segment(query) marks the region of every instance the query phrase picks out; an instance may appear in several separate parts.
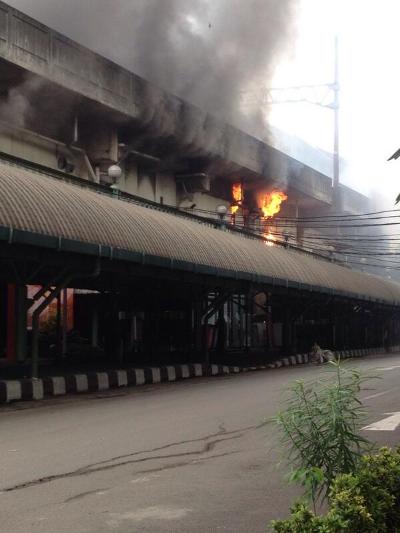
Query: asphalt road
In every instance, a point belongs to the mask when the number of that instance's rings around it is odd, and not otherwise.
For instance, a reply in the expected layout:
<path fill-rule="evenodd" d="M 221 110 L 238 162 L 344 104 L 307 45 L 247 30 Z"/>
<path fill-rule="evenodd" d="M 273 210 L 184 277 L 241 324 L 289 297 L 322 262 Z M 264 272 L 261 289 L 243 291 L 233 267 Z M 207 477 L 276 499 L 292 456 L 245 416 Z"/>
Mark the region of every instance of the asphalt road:
<path fill-rule="evenodd" d="M 325 367 L 300 367 L 167 384 L 33 403 L 26 403 L 0 409 L 0 533 L 56 533 L 210 532 L 225 531 L 234 533 L 265 532 L 270 519 L 285 516 L 296 493 L 295 487 L 288 487 L 284 480 L 285 468 L 278 465 L 282 456 L 274 425 L 265 422 L 279 410 L 283 392 L 291 381 L 301 378 L 306 379 L 325 371 Z M 400 353 L 389 356 L 372 356 L 348 364 L 380 374 L 381 378 L 373 384 L 373 390 L 364 391 L 363 395 L 369 410 L 369 422 L 373 423 L 400 409 Z M 400 430 L 368 431 L 368 437 L 382 444 L 396 445 L 400 440 Z"/>

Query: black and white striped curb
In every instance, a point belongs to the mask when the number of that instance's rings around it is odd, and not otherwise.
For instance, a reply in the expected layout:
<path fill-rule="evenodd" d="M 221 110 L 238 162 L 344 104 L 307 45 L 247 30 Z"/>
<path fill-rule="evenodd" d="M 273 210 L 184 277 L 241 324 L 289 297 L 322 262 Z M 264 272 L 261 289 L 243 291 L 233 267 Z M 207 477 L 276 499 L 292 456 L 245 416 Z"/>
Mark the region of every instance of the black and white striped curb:
<path fill-rule="evenodd" d="M 31 379 L 9 380 L 0 381 L 0 403 L 8 403 L 14 401 L 40 400 L 48 396 L 53 397 L 61 396 L 72 393 L 99 392 L 115 388 L 175 381 L 204 376 L 216 376 L 299 365 L 310 363 L 310 358 L 308 354 L 299 354 L 286 357 L 269 364 L 249 367 L 245 367 L 221 365 L 212 365 L 208 368 L 201 364 L 186 364 L 160 367 L 136 368 L 121 370 L 110 370 L 103 372 L 93 372 L 82 374 L 73 374 L 64 376 L 48 377 L 41 379 Z M 383 348 L 375 348 L 333 352 L 335 356 L 343 359 L 360 357 L 372 354 L 378 354 L 386 352 Z M 390 349 L 396 351 L 400 350 L 399 345 Z"/>
<path fill-rule="evenodd" d="M 382 354 L 387 351 L 383 348 L 370 348 L 368 349 L 358 349 L 332 352 L 336 358 L 341 360 L 345 359 L 361 357 L 373 354 Z M 286 357 L 276 361 L 268 365 L 267 364 L 267 368 L 276 368 L 292 366 L 311 362 L 310 354 L 297 354 L 292 356 Z M 400 346 L 391 346 L 389 350 L 395 352 L 400 350 Z"/>
<path fill-rule="evenodd" d="M 0 403 L 7 403 L 20 400 L 39 400 L 49 396 L 61 396 L 72 393 L 97 392 L 116 388 L 175 381 L 204 376 L 215 376 L 243 372 L 241 368 L 237 366 L 210 365 L 209 370 L 202 364 L 184 364 L 171 366 L 126 369 L 122 370 L 110 370 L 103 372 L 93 372 L 82 374 L 73 374 L 64 376 L 48 377 L 41 379 L 25 379 L 0 381 Z"/>

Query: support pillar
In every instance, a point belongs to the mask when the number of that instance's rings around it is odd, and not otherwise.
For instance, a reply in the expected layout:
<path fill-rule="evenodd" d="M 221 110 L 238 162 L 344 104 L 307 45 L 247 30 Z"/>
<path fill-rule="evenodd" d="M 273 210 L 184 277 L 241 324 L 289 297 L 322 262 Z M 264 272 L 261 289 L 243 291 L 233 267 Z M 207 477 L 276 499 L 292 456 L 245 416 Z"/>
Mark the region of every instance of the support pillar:
<path fill-rule="evenodd" d="M 32 342 L 31 365 L 31 374 L 32 378 L 37 378 L 39 370 L 39 319 L 40 315 L 44 310 L 53 300 L 59 296 L 61 292 L 72 278 L 72 275 L 67 275 L 56 287 L 46 290 L 46 287 L 44 287 L 36 293 L 33 300 L 37 300 L 42 297 L 44 293 L 48 293 L 43 300 L 33 312 L 32 317 Z"/>
<path fill-rule="evenodd" d="M 99 311 L 97 306 L 96 303 L 92 309 L 91 322 L 91 346 L 94 347 L 94 348 L 98 346 L 98 341 L 99 319 Z"/>
<path fill-rule="evenodd" d="M 16 349 L 16 356 L 17 360 L 22 362 L 26 359 L 27 355 L 27 285 L 17 285 L 15 294 L 16 296 L 16 341 L 15 345 Z"/>
<path fill-rule="evenodd" d="M 120 363 L 124 362 L 123 361 L 124 349 L 124 344 L 122 332 L 122 322 L 121 324 L 122 317 L 120 311 L 120 304 L 118 292 L 114 292 L 112 296 L 112 312 L 113 332 L 114 336 L 113 341 L 113 348 L 116 360 Z"/>
<path fill-rule="evenodd" d="M 44 286 L 34 295 L 33 302 L 38 301 L 43 298 L 41 302 L 32 313 L 32 339 L 31 362 L 31 374 L 32 378 L 37 378 L 39 371 L 39 319 L 40 315 L 44 310 L 55 298 L 59 297 L 60 293 L 65 289 L 65 295 L 68 284 L 73 278 L 74 274 L 68 272 L 67 266 L 63 271 L 45 286 Z M 84 273 L 86 272 L 75 273 L 75 276 L 96 277 L 100 274 L 100 260 L 96 260 L 95 264 L 92 272 Z M 67 323 L 67 313 L 64 313 L 65 327 Z M 65 296 L 64 300 L 64 305 L 67 306 L 67 299 Z"/>
<path fill-rule="evenodd" d="M 15 347 L 16 339 L 16 314 L 15 310 L 16 304 L 16 288 L 15 284 L 9 284 L 7 288 L 7 337 L 6 348 L 7 362 L 11 364 L 16 363 L 16 345 Z"/>
<path fill-rule="evenodd" d="M 224 315 L 224 306 L 218 310 L 217 329 L 217 345 L 216 347 L 218 355 L 222 355 L 225 353 L 226 339 L 226 334 L 227 328 Z"/>
<path fill-rule="evenodd" d="M 251 343 L 250 336 L 251 329 L 250 318 L 250 294 L 246 292 L 245 297 L 245 339 L 244 346 L 246 354 L 248 354 Z"/>
<path fill-rule="evenodd" d="M 66 357 L 67 351 L 67 344 L 68 322 L 68 289 L 65 287 L 62 291 L 62 349 L 61 353 L 63 358 Z"/>
<path fill-rule="evenodd" d="M 194 299 L 192 303 L 192 335 L 191 342 L 196 358 L 200 357 L 202 353 L 203 343 L 202 321 L 203 311 L 203 296 L 199 293 L 194 294 Z"/>
<path fill-rule="evenodd" d="M 290 307 L 287 303 L 285 306 L 284 312 L 283 335 L 283 341 L 284 355 L 291 355 L 293 352 L 293 326 L 291 312 Z"/>
<path fill-rule="evenodd" d="M 62 354 L 62 314 L 61 297 L 59 294 L 56 300 L 57 305 L 56 314 L 56 330 L 57 346 L 57 350 L 56 357 L 57 359 L 61 358 Z"/>
<path fill-rule="evenodd" d="M 295 206 L 296 232 L 296 239 L 297 245 L 302 245 L 304 234 L 304 228 L 301 222 L 299 222 L 299 205 L 297 200 Z"/>
<path fill-rule="evenodd" d="M 209 342 L 209 336 L 208 325 L 209 319 L 221 309 L 224 305 L 233 292 L 229 290 L 225 292 L 220 292 L 218 296 L 209 304 L 207 308 L 204 312 L 202 316 L 203 336 L 203 344 L 204 364 L 208 367 L 210 363 Z"/>
<path fill-rule="evenodd" d="M 7 360 L 11 363 L 21 362 L 25 360 L 27 355 L 27 286 L 11 284 L 8 286 L 7 323 Z"/>

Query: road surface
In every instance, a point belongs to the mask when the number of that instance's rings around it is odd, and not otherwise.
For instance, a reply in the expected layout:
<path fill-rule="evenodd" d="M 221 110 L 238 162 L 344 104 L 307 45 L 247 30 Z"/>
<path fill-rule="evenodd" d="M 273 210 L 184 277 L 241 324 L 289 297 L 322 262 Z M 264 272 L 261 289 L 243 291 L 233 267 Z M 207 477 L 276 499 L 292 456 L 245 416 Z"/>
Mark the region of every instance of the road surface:
<path fill-rule="evenodd" d="M 280 408 L 283 392 L 291 381 L 301 378 L 307 379 L 323 371 L 325 367 L 300 366 L 284 369 L 158 385 L 33 403 L 18 404 L 0 409 L 0 533 L 60 533 L 213 532 L 252 533 L 265 532 L 269 520 L 287 515 L 289 504 L 297 494 L 295 486 L 288 487 L 284 480 L 285 468 L 278 465 L 282 455 L 275 428 L 268 420 Z M 369 411 L 367 425 L 379 425 L 365 430 L 368 437 L 382 444 L 394 445 L 400 442 L 398 425 L 392 414 L 400 411 L 400 354 L 386 356 L 371 356 L 348 364 L 380 374 L 381 378 L 372 385 L 374 389 L 362 392 Z"/>

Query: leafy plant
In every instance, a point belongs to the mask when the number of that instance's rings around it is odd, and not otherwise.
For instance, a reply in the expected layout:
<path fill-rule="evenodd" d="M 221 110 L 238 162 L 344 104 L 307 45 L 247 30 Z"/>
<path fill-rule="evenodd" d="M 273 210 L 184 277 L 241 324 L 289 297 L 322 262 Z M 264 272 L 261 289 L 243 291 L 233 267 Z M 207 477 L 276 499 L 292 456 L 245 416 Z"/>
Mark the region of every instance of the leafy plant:
<path fill-rule="evenodd" d="M 358 370 L 344 368 L 340 361 L 331 361 L 329 368 L 334 371 L 333 378 L 320 380 L 307 384 L 301 380 L 295 382 L 285 409 L 280 412 L 275 419 L 280 429 L 285 447 L 288 451 L 288 460 L 292 468 L 289 481 L 301 483 L 305 491 L 305 496 L 315 504 L 319 497 L 326 498 L 330 487 L 337 474 L 353 472 L 363 453 L 370 448 L 370 442 L 359 434 L 364 418 L 364 410 L 359 395 L 365 381 L 372 378 L 362 376 Z"/>
<path fill-rule="evenodd" d="M 338 475 L 332 484 L 329 496 L 330 508 L 324 516 L 317 516 L 307 508 L 305 503 L 295 504 L 290 519 L 272 522 L 273 531 L 280 533 L 343 533 L 347 532 L 356 533 L 395 533 L 400 531 L 400 451 L 383 448 L 376 454 L 362 457 L 353 473 Z"/>

